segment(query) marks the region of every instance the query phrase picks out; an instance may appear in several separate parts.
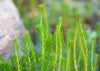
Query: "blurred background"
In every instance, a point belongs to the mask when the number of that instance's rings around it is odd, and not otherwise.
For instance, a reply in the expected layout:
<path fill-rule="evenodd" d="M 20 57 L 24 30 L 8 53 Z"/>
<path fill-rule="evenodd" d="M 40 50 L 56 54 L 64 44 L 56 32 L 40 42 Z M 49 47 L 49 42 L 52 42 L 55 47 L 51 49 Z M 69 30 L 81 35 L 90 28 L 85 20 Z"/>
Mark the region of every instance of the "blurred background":
<path fill-rule="evenodd" d="M 90 38 L 89 40 L 91 41 L 91 37 L 93 36 L 97 38 L 97 32 L 96 28 L 97 30 L 96 24 L 99 23 L 100 19 L 100 0 L 13 0 L 19 11 L 25 26 L 27 30 L 29 30 L 31 35 L 33 39 L 33 42 L 36 43 L 36 31 L 37 31 L 35 26 L 38 24 L 39 24 L 39 20 L 40 20 L 38 9 L 38 5 L 44 3 L 46 4 L 47 15 L 49 20 L 48 21 L 51 27 L 51 31 L 52 35 L 54 33 L 55 25 L 57 22 L 58 17 L 61 16 L 64 18 L 63 26 L 64 36 L 66 35 L 67 29 L 71 27 L 71 26 L 75 26 L 71 23 L 73 23 L 73 20 L 77 20 L 77 17 L 76 16 L 79 11 L 82 14 L 84 26 L 87 31 L 89 34 L 89 38 Z M 97 43 L 100 44 L 100 42 Z"/>

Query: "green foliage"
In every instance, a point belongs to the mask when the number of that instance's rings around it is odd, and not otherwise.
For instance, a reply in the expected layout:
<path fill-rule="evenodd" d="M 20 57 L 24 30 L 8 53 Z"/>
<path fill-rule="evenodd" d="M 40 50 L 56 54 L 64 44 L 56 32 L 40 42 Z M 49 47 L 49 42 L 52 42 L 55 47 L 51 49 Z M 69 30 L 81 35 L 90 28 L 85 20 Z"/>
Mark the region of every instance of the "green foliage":
<path fill-rule="evenodd" d="M 36 0 L 13 0 L 13 1 L 18 8 L 21 15 L 24 16 L 24 14 L 25 14 L 29 11 L 35 10 L 34 9 L 36 5 Z"/>
<path fill-rule="evenodd" d="M 88 19 L 88 21 L 91 17 L 91 12 L 90 14 L 91 8 L 89 3 L 85 3 L 85 7 L 84 5 L 85 9 L 85 12 L 86 10 L 85 15 L 86 19 Z"/>
<path fill-rule="evenodd" d="M 64 40 L 62 25 L 63 25 L 63 18 L 61 17 L 59 17 L 54 34 L 51 34 L 50 31 L 50 26 L 49 26 L 47 14 L 45 10 L 45 4 L 43 4 L 39 5 L 40 22 L 41 23 L 36 26 L 39 33 L 40 47 L 40 52 L 38 52 L 36 51 L 31 39 L 30 35 L 28 31 L 27 30 L 26 35 L 23 36 L 20 42 L 15 38 L 14 40 L 13 51 L 14 51 L 12 55 L 10 56 L 9 60 L 6 60 L 6 61 L 1 58 L 0 61 L 0 70 L 3 71 L 38 71 L 95 71 L 96 68 L 97 70 L 97 60 L 98 56 L 95 52 L 95 38 L 92 39 L 91 48 L 89 45 L 88 47 L 87 36 L 86 31 L 84 29 L 82 20 L 81 15 L 79 12 L 77 16 L 78 20 L 79 21 L 74 21 L 71 23 L 75 25 L 73 25 L 73 29 L 71 29 L 72 27 L 69 27 L 68 32 L 67 30 L 66 40 Z M 21 52 L 23 53 L 20 53 Z"/>
<path fill-rule="evenodd" d="M 98 45 L 97 52 L 99 56 L 98 57 L 98 61 L 100 64 L 100 32 L 99 34 L 100 30 L 100 22 L 98 22 L 96 26 L 97 36 L 97 40 L 98 44 L 96 45 Z"/>
<path fill-rule="evenodd" d="M 0 71 L 12 71 L 10 64 L 11 65 L 9 61 L 8 60 L 4 60 L 0 55 Z"/>
<path fill-rule="evenodd" d="M 100 22 L 98 22 L 96 26 L 96 29 L 98 34 L 98 38 L 100 38 L 100 32 L 99 34 L 100 28 Z"/>

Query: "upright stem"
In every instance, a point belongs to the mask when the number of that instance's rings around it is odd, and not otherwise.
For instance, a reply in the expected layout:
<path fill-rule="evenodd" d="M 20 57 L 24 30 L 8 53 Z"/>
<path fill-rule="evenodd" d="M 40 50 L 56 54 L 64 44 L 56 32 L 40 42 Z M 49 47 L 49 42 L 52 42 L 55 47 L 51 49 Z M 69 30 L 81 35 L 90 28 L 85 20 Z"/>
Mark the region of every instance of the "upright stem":
<path fill-rule="evenodd" d="M 82 26 L 79 22 L 81 30 L 84 42 L 85 46 L 86 51 L 85 49 L 86 53 L 86 69 L 88 66 L 88 50 L 86 42 L 84 33 L 83 32 Z M 87 69 L 85 70 L 87 71 Z"/>
<path fill-rule="evenodd" d="M 95 57 L 95 61 L 94 70 L 95 71 L 97 63 L 98 55 L 96 53 Z"/>
<path fill-rule="evenodd" d="M 94 38 L 92 38 L 92 43 L 91 54 L 91 71 L 93 71 L 93 54 L 94 44 L 95 46 L 94 42 Z"/>
<path fill-rule="evenodd" d="M 60 71 L 61 65 L 62 52 L 62 48 L 61 39 L 60 33 L 61 35 L 61 31 L 62 19 L 63 21 L 62 17 L 59 17 L 59 24 L 58 28 L 59 38 L 58 36 L 59 40 L 60 50 L 60 57 L 59 64 L 58 71 Z"/>
<path fill-rule="evenodd" d="M 76 28 L 74 40 L 74 50 L 73 48 L 74 56 L 74 62 L 75 70 L 78 71 L 76 63 L 76 50 L 75 52 L 76 46 L 76 42 L 78 30 L 78 28 Z"/>
<path fill-rule="evenodd" d="M 81 40 L 82 42 L 81 38 L 82 40 L 82 36 L 80 39 L 80 45 L 83 56 L 85 63 L 85 71 L 87 71 L 87 62 L 84 50 L 82 46 Z"/>
<path fill-rule="evenodd" d="M 67 43 L 66 49 L 65 49 L 65 52 L 66 52 L 66 71 L 70 71 L 68 70 L 69 69 L 69 59 L 70 57 L 69 56 L 70 56 L 70 52 L 69 51 L 71 51 L 70 47 L 71 47 L 71 45 L 69 41 L 70 40 L 69 37 L 70 37 L 70 30 L 68 30 L 68 35 L 66 39 L 67 41 L 66 43 Z M 70 50 L 69 50 L 70 49 Z"/>
<path fill-rule="evenodd" d="M 42 54 L 42 60 L 45 60 L 44 59 L 44 41 L 45 43 L 44 38 L 44 34 L 43 30 L 44 32 L 43 28 L 42 19 L 42 14 L 44 6 L 43 5 L 39 5 L 40 13 L 40 19 L 41 17 L 40 22 L 40 26 L 41 30 L 40 28 L 41 34 L 41 39 L 40 37 L 41 41 L 41 48 L 42 52 L 41 50 Z M 42 62 L 41 71 L 43 71 L 44 64 L 43 61 Z"/>
<path fill-rule="evenodd" d="M 47 34 L 46 39 L 48 38 L 48 34 L 49 30 L 48 31 L 49 27 L 47 17 L 47 12 L 45 10 L 45 4 L 43 4 L 44 6 L 44 11 L 43 9 L 44 13 L 45 24 L 46 22 L 45 26 L 46 24 L 46 36 Z"/>
<path fill-rule="evenodd" d="M 68 51 L 67 60 L 66 67 L 66 71 L 69 71 L 70 66 L 69 68 L 70 57 L 70 53 L 71 49 L 70 48 L 72 47 L 69 47 Z M 71 46 L 71 45 L 70 44 L 70 46 Z"/>
<path fill-rule="evenodd" d="M 34 57 L 35 66 L 35 70 L 37 71 L 36 59 L 35 53 L 32 47 L 31 46 L 32 53 Z M 31 42 L 31 44 L 32 44 L 32 43 Z"/>
<path fill-rule="evenodd" d="M 62 50 L 61 41 L 60 42 L 60 55 L 59 66 L 58 71 L 60 71 L 61 63 L 62 54 Z M 59 38 L 60 40 L 60 35 Z"/>
<path fill-rule="evenodd" d="M 56 35 L 55 33 L 56 37 L 56 54 L 54 66 L 53 71 L 55 71 L 55 67 L 57 62 L 57 56 L 58 52 L 57 54 L 58 50 L 58 39 L 57 34 L 58 32 L 56 28 Z"/>
<path fill-rule="evenodd" d="M 26 52 L 28 57 L 29 67 L 29 71 L 31 71 L 31 62 L 28 49 L 28 42 L 26 45 Z M 27 42 L 26 39 L 25 42 Z M 29 37 L 28 40 L 29 42 Z"/>
<path fill-rule="evenodd" d="M 85 50 L 86 54 L 85 55 L 86 59 L 85 57 L 86 63 L 86 71 L 87 71 L 88 63 L 88 50 L 86 42 L 84 32 L 83 34 L 83 29 L 81 23 L 81 15 L 82 14 L 78 13 L 79 21 L 79 23 L 82 35 L 84 44 L 85 44 Z"/>
<path fill-rule="evenodd" d="M 17 39 L 14 39 L 15 43 L 15 51 L 17 62 L 18 67 L 18 71 L 20 71 L 20 66 L 18 56 L 16 46 L 17 48 L 17 43 L 18 43 Z"/>

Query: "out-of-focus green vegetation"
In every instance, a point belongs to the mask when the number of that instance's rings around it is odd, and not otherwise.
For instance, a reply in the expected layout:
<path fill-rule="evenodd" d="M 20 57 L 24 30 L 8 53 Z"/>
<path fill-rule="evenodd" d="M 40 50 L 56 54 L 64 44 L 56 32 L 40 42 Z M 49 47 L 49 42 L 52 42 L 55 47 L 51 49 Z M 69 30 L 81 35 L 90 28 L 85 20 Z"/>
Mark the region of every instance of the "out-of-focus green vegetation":
<path fill-rule="evenodd" d="M 48 18 L 51 20 L 48 22 L 54 25 L 57 21 L 57 17 L 61 15 L 62 16 L 64 17 L 64 26 L 65 28 L 69 26 L 66 24 L 70 23 L 72 17 L 74 17 L 76 20 L 75 16 L 76 18 L 76 13 L 80 12 L 79 11 L 78 9 L 82 7 L 78 7 L 75 3 L 76 7 L 73 6 L 73 3 L 71 6 L 69 2 L 67 4 L 66 0 L 65 2 L 63 1 L 49 0 L 51 1 L 43 0 L 45 1 L 39 0 L 14 0 L 15 3 L 18 8 L 22 18 L 27 29 L 33 29 L 36 27 L 32 27 L 35 25 L 36 22 L 37 24 L 39 20 L 38 13 L 38 9 L 37 8 L 38 4 L 45 2 L 46 4 L 46 8 L 48 12 Z M 83 9 L 81 10 L 84 11 L 85 9 L 84 16 L 87 20 L 88 19 L 90 18 L 90 7 L 88 3 L 85 4 L 85 2 L 83 6 L 82 4 Z M 33 26 L 31 26 L 32 24 Z"/>

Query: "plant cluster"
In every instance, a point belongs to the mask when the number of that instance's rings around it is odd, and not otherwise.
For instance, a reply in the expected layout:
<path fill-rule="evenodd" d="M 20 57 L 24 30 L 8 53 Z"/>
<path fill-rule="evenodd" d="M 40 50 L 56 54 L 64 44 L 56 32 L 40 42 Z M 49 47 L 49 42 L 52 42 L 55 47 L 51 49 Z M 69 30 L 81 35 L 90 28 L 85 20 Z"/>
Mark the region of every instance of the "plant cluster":
<path fill-rule="evenodd" d="M 33 44 L 29 33 L 27 30 L 26 35 L 23 36 L 19 44 L 18 40 L 16 38 L 14 39 L 13 52 L 11 56 L 10 56 L 8 60 L 4 60 L 3 58 L 0 58 L 0 71 L 96 71 L 97 67 L 97 60 L 98 56 L 95 52 L 95 38 L 92 38 L 92 43 L 88 43 L 87 34 L 87 33 L 84 29 L 82 20 L 81 15 L 79 12 L 77 16 L 78 20 L 77 21 L 73 20 L 73 22 L 72 22 L 74 26 L 69 28 L 67 31 L 66 39 L 64 39 L 63 32 L 63 27 L 62 29 L 63 22 L 63 18 L 61 17 L 59 17 L 58 22 L 56 25 L 55 31 L 54 34 L 51 34 L 50 24 L 48 22 L 47 13 L 45 8 L 45 4 L 41 4 L 40 6 L 39 4 L 40 21 L 40 25 L 39 23 L 36 27 L 38 31 L 39 41 L 40 47 L 40 51 L 38 52 L 37 53 L 36 49 Z M 89 46 L 90 45 L 92 46 Z"/>

